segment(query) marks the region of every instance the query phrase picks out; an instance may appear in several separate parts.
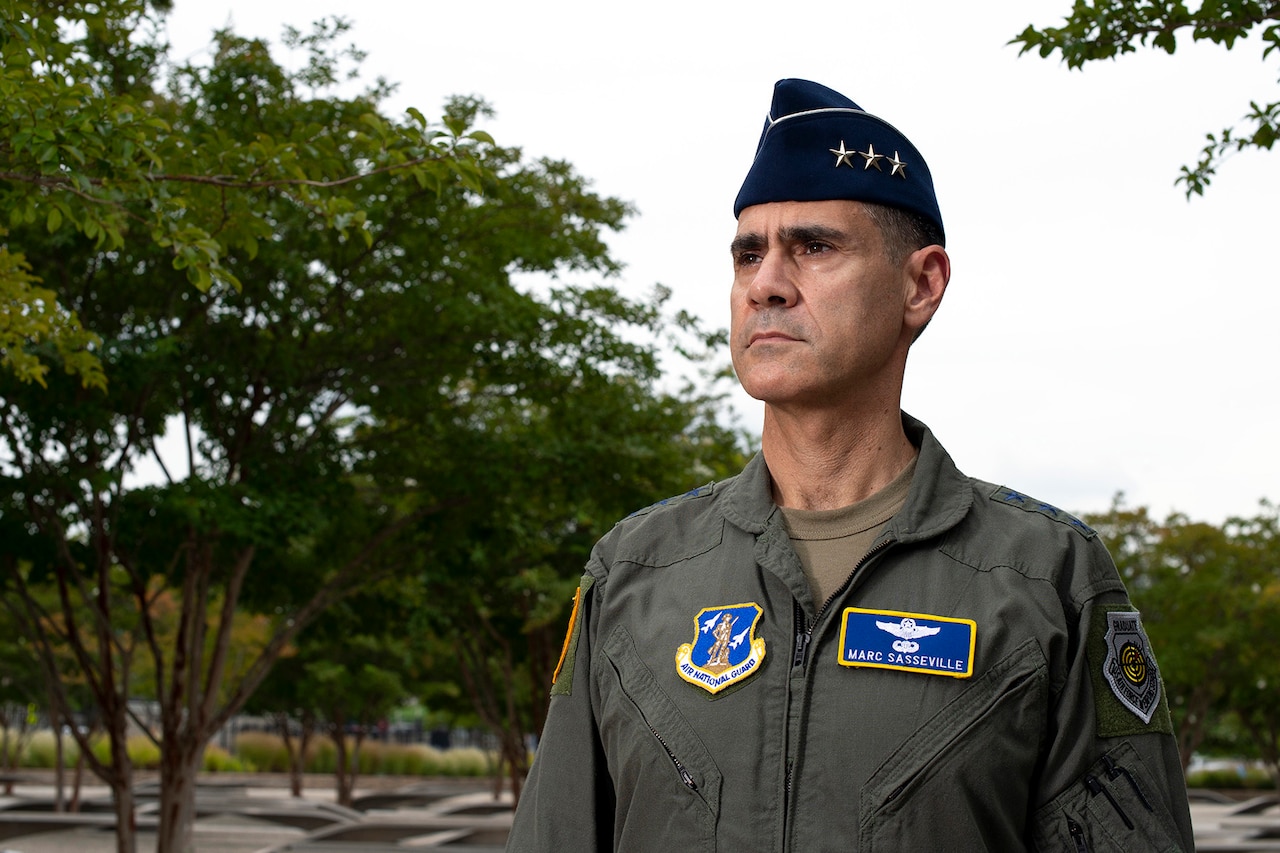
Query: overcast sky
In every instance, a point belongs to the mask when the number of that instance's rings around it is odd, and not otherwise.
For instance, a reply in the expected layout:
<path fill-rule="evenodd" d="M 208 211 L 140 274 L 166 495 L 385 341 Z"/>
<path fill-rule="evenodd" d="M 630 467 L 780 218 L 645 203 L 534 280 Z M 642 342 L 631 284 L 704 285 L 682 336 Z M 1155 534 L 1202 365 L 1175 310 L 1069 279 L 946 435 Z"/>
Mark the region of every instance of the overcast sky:
<path fill-rule="evenodd" d="M 637 297 L 659 282 L 675 290 L 675 302 L 715 325 L 726 325 L 733 198 L 750 162 L 776 79 L 805 76 L 841 91 L 912 138 L 930 164 L 947 231 L 954 276 L 942 308 L 909 361 L 903 408 L 929 424 L 962 469 L 1078 513 L 1107 509 L 1117 491 L 1161 517 L 1174 510 L 1209 522 L 1257 512 L 1259 499 L 1280 500 L 1280 402 L 1275 391 L 1280 360 L 1280 267 L 1276 262 L 1280 152 L 1243 152 L 1225 163 L 1205 196 L 1188 202 L 1174 182 L 1181 165 L 1195 162 L 1206 133 L 1237 122 L 1252 101 L 1277 98 L 1277 60 L 1263 60 L 1257 37 L 1226 49 L 1183 41 L 1174 57 L 1147 50 L 1077 71 L 1006 44 L 1028 24 L 1056 25 L 1070 8 L 1070 0 L 842 2 L 797 8 L 762 2 L 447 2 L 391 0 L 177 0 L 168 26 L 176 57 L 198 59 L 217 27 L 278 42 L 284 23 L 304 28 L 319 16 L 340 14 L 355 24 L 349 39 L 368 52 L 365 70 L 400 84 L 389 111 L 415 106 L 432 118 L 451 94 L 479 94 L 498 111 L 485 126 L 501 144 L 522 146 L 529 155 L 567 159 L 603 193 L 632 201 L 639 213 L 609 244 L 626 269 L 618 286 Z M 761 406 L 740 393 L 734 399 L 744 425 L 758 432 Z"/>

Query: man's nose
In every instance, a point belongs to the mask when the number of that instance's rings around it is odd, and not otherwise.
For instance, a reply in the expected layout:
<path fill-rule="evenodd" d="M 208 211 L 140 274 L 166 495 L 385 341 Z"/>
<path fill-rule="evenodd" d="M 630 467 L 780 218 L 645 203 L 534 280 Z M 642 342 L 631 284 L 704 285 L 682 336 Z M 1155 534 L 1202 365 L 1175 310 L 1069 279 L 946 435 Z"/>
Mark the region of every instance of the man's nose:
<path fill-rule="evenodd" d="M 752 303 L 760 307 L 789 307 L 797 301 L 799 293 L 794 280 L 794 266 L 783 252 L 769 252 L 762 260 L 748 290 L 748 297 Z"/>

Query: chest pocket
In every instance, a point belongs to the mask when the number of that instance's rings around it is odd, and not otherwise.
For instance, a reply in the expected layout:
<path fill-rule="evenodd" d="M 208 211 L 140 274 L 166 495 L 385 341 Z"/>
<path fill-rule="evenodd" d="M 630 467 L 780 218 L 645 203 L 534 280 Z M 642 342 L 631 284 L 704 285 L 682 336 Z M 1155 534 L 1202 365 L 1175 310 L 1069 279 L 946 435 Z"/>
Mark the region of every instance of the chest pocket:
<path fill-rule="evenodd" d="M 1148 794 L 1157 790 L 1136 751 L 1126 741 L 1108 752 L 1075 784 L 1039 810 L 1034 817 L 1034 839 L 1037 850 L 1088 851 L 1092 853 L 1125 853 L 1139 850 L 1172 853 L 1181 849 L 1165 828 L 1175 825 L 1161 799 Z"/>
<path fill-rule="evenodd" d="M 694 850 L 714 852 L 722 778 L 708 750 L 636 652 L 631 636 L 621 625 L 611 632 L 601 648 L 611 667 L 600 676 L 600 689 L 605 708 L 601 722 L 601 735 L 611 768 L 616 768 L 614 782 L 618 806 L 615 828 L 615 850 Z M 637 806 L 637 819 L 627 822 L 627 813 L 632 805 Z"/>
<path fill-rule="evenodd" d="M 1030 639 L 989 669 L 899 746 L 870 778 L 860 794 L 860 851 L 894 851 L 936 848 L 939 838 L 946 838 L 948 849 L 1020 849 L 1024 844 L 1024 823 L 1010 816 L 1027 815 L 1030 781 L 1040 752 L 1039 738 L 1044 729 L 1047 698 L 1047 664 L 1038 643 Z"/>

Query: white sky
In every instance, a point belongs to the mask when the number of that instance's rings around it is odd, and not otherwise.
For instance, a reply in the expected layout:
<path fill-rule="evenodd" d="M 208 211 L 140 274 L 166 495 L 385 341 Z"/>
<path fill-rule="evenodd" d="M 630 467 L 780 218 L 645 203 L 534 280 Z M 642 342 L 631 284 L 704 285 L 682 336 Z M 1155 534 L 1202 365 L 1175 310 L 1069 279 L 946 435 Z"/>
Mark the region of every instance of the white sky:
<path fill-rule="evenodd" d="M 910 0 L 812 5 L 808 11 L 758 0 L 646 3 L 381 0 L 178 0 L 168 27 L 176 58 L 198 58 L 216 27 L 277 42 L 285 22 L 303 29 L 323 15 L 343 15 L 355 24 L 349 40 L 368 52 L 365 73 L 401 84 L 389 108 L 417 107 L 433 118 L 451 94 L 479 94 L 498 110 L 485 126 L 501 144 L 522 146 L 528 155 L 566 159 L 600 191 L 635 203 L 640 213 L 609 243 L 626 268 L 620 289 L 637 297 L 659 282 L 675 290 L 675 302 L 716 326 L 726 325 L 733 198 L 747 171 L 776 79 L 802 76 L 834 87 L 905 132 L 929 160 L 946 226 L 954 273 L 945 303 L 909 363 L 903 407 L 929 424 L 965 472 L 1013 487 L 1077 513 L 1106 509 L 1116 491 L 1161 517 L 1173 510 L 1216 523 L 1229 515 L 1255 515 L 1259 499 L 1280 500 L 1280 401 L 1275 391 L 1280 355 L 1280 267 L 1276 262 L 1280 153 L 1246 151 L 1227 162 L 1204 197 L 1188 202 L 1174 182 L 1181 165 L 1195 162 L 1206 133 L 1237 122 L 1251 101 L 1276 99 L 1277 61 L 1263 61 L 1257 37 L 1230 50 L 1183 41 L 1174 57 L 1148 50 L 1070 73 L 1056 58 L 1022 57 L 1007 42 L 1028 24 L 1057 25 L 1071 0 Z M 741 393 L 734 399 L 745 425 L 758 431 L 761 407 Z"/>

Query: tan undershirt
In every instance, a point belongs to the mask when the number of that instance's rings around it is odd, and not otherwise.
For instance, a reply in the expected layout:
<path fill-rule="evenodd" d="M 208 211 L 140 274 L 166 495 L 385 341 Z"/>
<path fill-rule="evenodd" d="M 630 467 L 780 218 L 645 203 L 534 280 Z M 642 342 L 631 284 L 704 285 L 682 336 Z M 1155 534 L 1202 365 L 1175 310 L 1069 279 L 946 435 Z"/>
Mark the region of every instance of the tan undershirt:
<path fill-rule="evenodd" d="M 819 608 L 841 587 L 887 523 L 905 504 L 916 466 L 914 457 L 890 484 L 869 497 L 853 505 L 832 510 L 803 510 L 780 507 L 789 532 L 791 542 L 800 560 L 814 598 L 815 606 Z"/>

